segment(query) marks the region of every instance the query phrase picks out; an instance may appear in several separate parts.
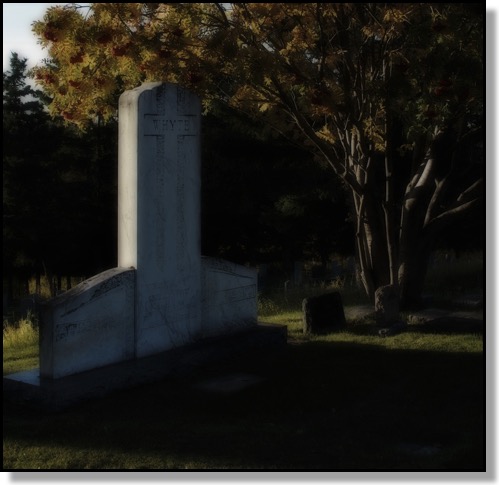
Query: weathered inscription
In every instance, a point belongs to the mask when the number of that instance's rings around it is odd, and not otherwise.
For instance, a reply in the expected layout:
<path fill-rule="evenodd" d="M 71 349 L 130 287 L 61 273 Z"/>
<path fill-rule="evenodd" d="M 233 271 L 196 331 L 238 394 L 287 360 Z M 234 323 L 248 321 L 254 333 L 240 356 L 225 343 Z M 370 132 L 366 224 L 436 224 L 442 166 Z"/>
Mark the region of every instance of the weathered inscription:
<path fill-rule="evenodd" d="M 94 321 L 81 321 L 65 323 L 60 323 L 55 326 L 54 338 L 56 342 L 64 341 L 70 338 L 92 332 L 105 332 L 105 331 L 117 328 L 117 323 L 112 320 L 104 318 L 100 318 Z"/>
<path fill-rule="evenodd" d="M 193 118 L 188 116 L 184 117 L 178 116 L 175 118 L 166 118 L 162 116 L 153 114 L 144 114 L 144 136 L 160 136 L 168 133 L 185 134 L 195 134 L 195 124 Z"/>
<path fill-rule="evenodd" d="M 250 285 L 248 286 L 233 288 L 225 291 L 225 298 L 226 302 L 232 302 L 244 300 L 249 299 L 254 299 L 256 296 L 256 285 Z"/>

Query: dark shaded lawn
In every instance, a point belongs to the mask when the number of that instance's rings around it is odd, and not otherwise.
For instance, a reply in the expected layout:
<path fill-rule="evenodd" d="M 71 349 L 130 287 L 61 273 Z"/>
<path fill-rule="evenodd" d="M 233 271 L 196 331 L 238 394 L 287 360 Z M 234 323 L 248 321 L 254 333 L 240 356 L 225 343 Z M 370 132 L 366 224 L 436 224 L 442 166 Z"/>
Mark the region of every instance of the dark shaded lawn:
<path fill-rule="evenodd" d="M 172 379 L 114 394 L 104 399 L 91 401 L 65 412 L 52 415 L 4 405 L 4 469 L 28 468 L 55 469 L 188 469 L 413 470 L 484 470 L 484 383 L 483 354 L 389 349 L 382 345 L 327 341 L 294 341 L 285 350 L 272 354 L 253 354 L 209 367 L 187 378 Z M 240 372 L 263 377 L 263 382 L 233 394 L 212 393 L 195 389 L 194 384 L 200 380 Z"/>

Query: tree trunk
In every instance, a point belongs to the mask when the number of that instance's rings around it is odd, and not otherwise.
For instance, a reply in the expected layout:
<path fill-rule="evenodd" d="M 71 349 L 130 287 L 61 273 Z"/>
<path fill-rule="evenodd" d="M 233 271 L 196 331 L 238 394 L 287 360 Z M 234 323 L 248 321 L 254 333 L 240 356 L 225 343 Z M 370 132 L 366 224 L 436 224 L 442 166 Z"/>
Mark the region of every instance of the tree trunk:
<path fill-rule="evenodd" d="M 414 159 L 413 170 L 401 202 L 400 221 L 398 233 L 398 283 L 400 290 L 400 306 L 401 310 L 420 308 L 422 301 L 422 295 L 432 244 L 428 233 L 425 229 L 425 218 L 435 189 L 435 162 L 430 150 L 427 150 L 421 160 Z"/>
<path fill-rule="evenodd" d="M 389 238 L 395 229 L 390 222 L 390 218 L 374 220 L 374 211 L 366 211 L 363 220 L 357 219 L 356 250 L 361 280 L 368 298 L 374 303 L 374 293 L 378 288 L 389 284 L 399 286 L 401 302 L 400 309 L 414 309 L 421 305 L 425 279 L 432 247 L 428 241 L 414 230 L 409 230 L 409 234 L 394 238 Z M 384 233 L 380 232 L 384 228 Z"/>
<path fill-rule="evenodd" d="M 431 249 L 432 238 L 423 230 L 423 220 L 425 212 L 420 210 L 414 204 L 403 209 L 401 213 L 396 210 L 391 196 L 387 189 L 387 195 L 383 203 L 379 200 L 370 195 L 367 187 L 364 194 L 360 195 L 353 192 L 353 197 L 356 219 L 356 252 L 361 281 L 367 295 L 373 303 L 376 290 L 380 287 L 388 285 L 394 285 L 399 287 L 401 301 L 400 309 L 413 309 L 421 305 L 422 295 Z M 421 202 L 425 203 L 421 192 Z"/>
<path fill-rule="evenodd" d="M 392 245 L 386 243 L 386 237 L 385 223 L 372 199 L 367 195 L 358 196 L 354 193 L 353 195 L 356 213 L 356 252 L 361 281 L 368 297 L 374 304 L 374 297 L 376 289 L 385 285 L 390 284 L 390 262 L 395 255 L 388 253 L 393 249 Z"/>

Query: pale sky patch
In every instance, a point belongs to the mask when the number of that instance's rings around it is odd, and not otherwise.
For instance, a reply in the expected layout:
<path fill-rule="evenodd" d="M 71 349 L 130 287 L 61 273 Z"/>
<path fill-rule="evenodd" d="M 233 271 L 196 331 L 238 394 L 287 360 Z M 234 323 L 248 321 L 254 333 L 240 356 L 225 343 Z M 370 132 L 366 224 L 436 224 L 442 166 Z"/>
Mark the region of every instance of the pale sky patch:
<path fill-rule="evenodd" d="M 47 56 L 47 52 L 37 43 L 37 39 L 31 30 L 31 24 L 37 20 L 41 20 L 48 7 L 59 5 L 66 5 L 63 3 L 3 3 L 3 71 L 8 71 L 11 52 L 17 52 L 20 58 L 28 58 L 28 67 L 32 67 L 38 63 Z"/>

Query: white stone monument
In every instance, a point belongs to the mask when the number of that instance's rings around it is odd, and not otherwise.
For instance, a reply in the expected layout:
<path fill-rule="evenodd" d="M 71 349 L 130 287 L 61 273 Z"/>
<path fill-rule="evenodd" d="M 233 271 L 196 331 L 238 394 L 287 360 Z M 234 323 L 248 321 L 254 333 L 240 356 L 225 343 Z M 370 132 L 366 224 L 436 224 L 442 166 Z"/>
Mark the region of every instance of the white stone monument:
<path fill-rule="evenodd" d="M 200 118 L 201 104 L 195 95 L 176 85 L 146 82 L 139 88 L 126 92 L 120 97 L 119 114 L 118 247 L 118 266 L 93 277 L 48 302 L 42 313 L 40 332 L 40 369 L 4 377 L 4 387 L 39 401 L 47 407 L 62 407 L 83 397 L 103 394 L 108 389 L 124 387 L 166 375 L 178 362 L 190 359 L 187 349 L 180 358 L 179 350 L 190 348 L 195 360 L 242 347 L 281 344 L 286 342 L 286 328 L 257 325 L 257 271 L 219 259 L 201 257 L 200 248 Z"/>
<path fill-rule="evenodd" d="M 142 358 L 198 341 L 202 338 L 228 334 L 257 325 L 257 275 L 255 270 L 217 259 L 201 258 L 200 245 L 200 116 L 201 108 L 199 99 L 187 90 L 173 84 L 147 83 L 138 88 L 125 92 L 120 98 L 119 111 L 118 248 L 118 268 L 97 275 L 49 302 L 43 316 L 40 362 L 41 376 L 55 378 L 134 358 Z"/>
<path fill-rule="evenodd" d="M 136 267 L 136 352 L 138 357 L 149 355 L 189 342 L 199 337 L 201 330 L 200 180 L 200 101 L 195 95 L 184 89 L 170 84 L 148 83 L 139 88 L 126 92 L 120 97 L 119 110 L 119 185 L 118 208 L 118 267 Z"/>

